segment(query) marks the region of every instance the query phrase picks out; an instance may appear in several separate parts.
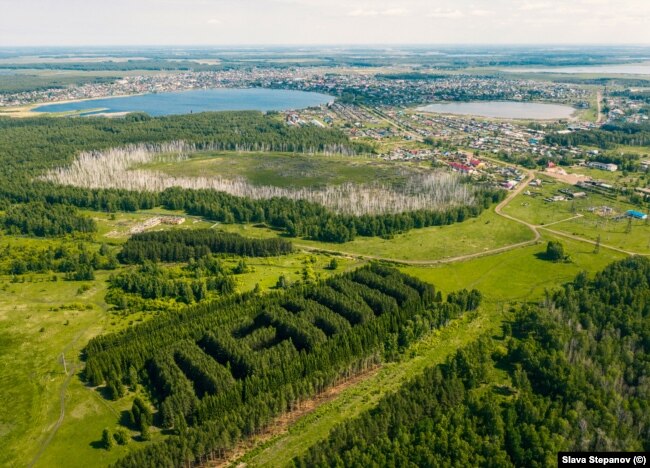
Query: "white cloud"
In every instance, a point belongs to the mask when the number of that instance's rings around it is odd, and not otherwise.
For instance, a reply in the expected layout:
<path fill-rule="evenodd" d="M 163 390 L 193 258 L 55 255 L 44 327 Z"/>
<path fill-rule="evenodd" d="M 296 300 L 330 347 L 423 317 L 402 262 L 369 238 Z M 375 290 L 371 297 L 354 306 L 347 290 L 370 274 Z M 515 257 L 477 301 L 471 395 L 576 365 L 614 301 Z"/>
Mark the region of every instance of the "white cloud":
<path fill-rule="evenodd" d="M 130 45 L 134 42 L 145 44 L 214 45 L 269 44 L 380 44 L 526 43 L 621 43 L 650 44 L 650 0 L 326 0 L 113 0 L 109 2 L 102 0 L 0 0 L 0 46 L 31 45 L 90 45 L 117 44 Z M 395 23 L 396 27 L 386 27 L 388 23 Z"/>
<path fill-rule="evenodd" d="M 349 12 L 347 16 L 356 17 L 366 17 L 389 16 L 404 16 L 407 14 L 407 10 L 400 8 L 390 8 L 385 10 L 367 9 L 356 9 Z"/>
<path fill-rule="evenodd" d="M 408 13 L 407 10 L 400 8 L 391 8 L 385 10 L 380 13 L 383 16 L 404 16 Z"/>
<path fill-rule="evenodd" d="M 470 16 L 483 17 L 492 16 L 496 13 L 494 11 L 481 9 L 474 9 L 469 12 Z"/>
<path fill-rule="evenodd" d="M 349 11 L 348 16 L 357 17 L 365 17 L 378 16 L 379 12 L 375 10 L 356 9 L 356 10 Z"/>
<path fill-rule="evenodd" d="M 463 12 L 457 9 L 442 9 L 438 8 L 430 12 L 427 17 L 431 18 L 450 19 L 455 19 L 464 17 Z"/>
<path fill-rule="evenodd" d="M 545 10 L 551 8 L 553 5 L 549 2 L 533 2 L 529 3 L 525 3 L 519 6 L 519 10 L 524 11 L 534 11 Z"/>

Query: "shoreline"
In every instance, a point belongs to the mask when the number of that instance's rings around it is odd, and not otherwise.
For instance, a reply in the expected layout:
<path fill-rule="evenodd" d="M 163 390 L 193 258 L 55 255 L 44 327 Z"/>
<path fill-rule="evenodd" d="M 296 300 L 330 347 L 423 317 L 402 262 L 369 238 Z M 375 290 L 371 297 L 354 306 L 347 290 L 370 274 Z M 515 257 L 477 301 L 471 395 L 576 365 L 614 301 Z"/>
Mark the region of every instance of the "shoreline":
<path fill-rule="evenodd" d="M 219 90 L 245 90 L 256 89 L 276 91 L 294 91 L 303 93 L 326 94 L 318 92 L 260 87 L 215 87 L 211 88 L 193 88 L 154 92 L 142 92 L 138 93 L 76 99 L 66 99 L 58 101 L 51 101 L 27 104 L 22 106 L 0 107 L 0 117 L 5 116 L 19 118 L 23 118 L 43 116 L 57 117 L 60 116 L 85 116 L 90 112 L 94 115 L 98 115 L 98 111 L 110 110 L 106 107 L 92 108 L 81 110 L 58 112 L 35 112 L 36 108 L 53 105 L 67 104 L 90 101 L 94 101 L 118 98 L 126 98 L 159 94 L 181 93 L 185 92 Z M 135 112 L 140 112 L 137 110 L 127 111 L 105 112 L 101 116 L 113 117 L 125 115 Z M 326 95 L 331 99 L 328 104 L 336 101 L 337 97 Z"/>
<path fill-rule="evenodd" d="M 78 111 L 60 112 L 37 112 L 33 110 L 39 107 L 51 105 L 66 104 L 89 101 L 98 100 L 129 97 L 146 95 L 151 93 L 136 93 L 132 94 L 114 95 L 100 97 L 95 97 L 76 99 L 67 99 L 56 101 L 50 101 L 28 104 L 22 106 L 0 107 L 0 116 L 6 115 L 7 116 L 19 118 L 42 116 L 55 116 L 73 113 Z M 103 110 L 107 108 L 99 108 L 98 110 Z"/>

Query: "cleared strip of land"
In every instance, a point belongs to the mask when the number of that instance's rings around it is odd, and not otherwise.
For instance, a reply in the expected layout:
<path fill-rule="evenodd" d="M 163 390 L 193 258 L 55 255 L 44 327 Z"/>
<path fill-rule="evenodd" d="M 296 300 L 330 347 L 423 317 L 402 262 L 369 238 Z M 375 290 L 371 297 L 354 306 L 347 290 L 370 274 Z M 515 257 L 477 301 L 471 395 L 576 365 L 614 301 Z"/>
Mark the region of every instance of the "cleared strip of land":
<path fill-rule="evenodd" d="M 377 373 L 372 373 L 355 385 L 347 388 L 334 399 L 323 404 L 308 414 L 300 418 L 286 431 L 269 440 L 260 439 L 260 444 L 243 457 L 232 462 L 236 465 L 242 461 L 249 466 L 278 467 L 288 464 L 292 458 L 304 452 L 312 445 L 325 438 L 336 425 L 348 419 L 356 417 L 364 411 L 375 406 L 383 396 L 398 389 L 402 384 L 420 373 L 426 368 L 441 362 L 458 349 L 475 340 L 485 333 L 493 334 L 498 332 L 506 314 L 498 304 L 494 303 L 483 306 L 478 314 L 471 314 L 452 322 L 443 329 L 433 332 L 407 350 L 402 361 L 384 364 Z"/>

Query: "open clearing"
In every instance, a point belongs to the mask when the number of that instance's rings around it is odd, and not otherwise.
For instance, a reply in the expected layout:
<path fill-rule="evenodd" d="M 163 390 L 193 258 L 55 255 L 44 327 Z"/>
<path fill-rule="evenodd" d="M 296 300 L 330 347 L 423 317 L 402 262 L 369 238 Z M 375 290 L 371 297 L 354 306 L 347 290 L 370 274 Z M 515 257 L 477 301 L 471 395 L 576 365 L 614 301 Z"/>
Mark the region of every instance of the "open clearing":
<path fill-rule="evenodd" d="M 254 185 L 301 188 L 306 187 L 318 188 L 328 185 L 339 185 L 345 183 L 368 183 L 377 181 L 388 185 L 401 184 L 411 175 L 425 170 L 415 165 L 401 163 L 397 164 L 374 158 L 363 157 L 315 155 L 306 155 L 286 153 L 247 153 L 225 152 L 201 152 L 193 154 L 189 160 L 178 162 L 163 162 L 147 164 L 139 168 L 157 170 L 175 177 L 202 177 L 221 176 L 227 178 L 235 178 L 242 177 Z"/>

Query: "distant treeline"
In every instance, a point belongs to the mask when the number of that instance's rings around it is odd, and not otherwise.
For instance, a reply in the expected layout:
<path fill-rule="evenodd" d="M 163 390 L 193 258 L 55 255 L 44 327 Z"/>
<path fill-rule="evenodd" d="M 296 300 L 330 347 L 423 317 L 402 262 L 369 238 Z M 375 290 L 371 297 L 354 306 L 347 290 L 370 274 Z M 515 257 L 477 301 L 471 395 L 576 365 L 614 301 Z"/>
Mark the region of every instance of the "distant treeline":
<path fill-rule="evenodd" d="M 0 94 L 9 94 L 38 91 L 53 89 L 61 89 L 73 85 L 81 85 L 89 83 L 99 84 L 110 83 L 120 78 L 119 77 L 101 76 L 93 76 L 89 77 L 81 75 L 60 76 L 52 75 L 10 74 L 6 75 L 0 74 Z"/>
<path fill-rule="evenodd" d="M 644 90 L 633 90 L 627 89 L 620 91 L 612 91 L 608 93 L 609 96 L 618 97 L 623 97 L 634 100 L 642 101 L 646 103 L 650 103 L 650 91 Z M 650 80 L 645 83 L 646 86 L 650 86 Z"/>
<path fill-rule="evenodd" d="M 577 146 L 581 145 L 594 146 L 604 149 L 608 149 L 618 145 L 641 146 L 646 146 L 650 145 L 650 124 L 618 123 L 610 123 L 602 126 L 600 129 L 586 130 L 565 134 L 552 133 L 545 137 L 545 142 L 549 144 L 555 144 L 563 146 Z"/>
<path fill-rule="evenodd" d="M 409 73 L 380 74 L 376 74 L 376 78 L 380 79 L 391 80 L 403 80 L 410 81 L 415 80 L 434 81 L 440 79 L 444 79 L 449 77 L 449 75 L 428 73 L 411 72 Z"/>
<path fill-rule="evenodd" d="M 36 63 L 0 63 L 0 69 L 55 70 L 90 71 L 122 71 L 145 70 L 176 71 L 211 71 L 222 70 L 226 67 L 219 65 L 209 65 L 187 60 L 162 60 L 149 59 L 145 60 L 139 60 L 84 62 L 64 61 L 58 62 Z"/>
<path fill-rule="evenodd" d="M 292 253 L 292 244 L 288 241 L 280 238 L 262 239 L 253 239 L 244 237 L 234 233 L 221 232 L 211 229 L 200 229 L 196 230 L 177 230 L 137 233 L 126 242 L 119 256 L 120 261 L 127 263 L 134 263 L 138 264 L 148 260 L 156 262 L 185 262 L 191 259 L 196 259 L 213 254 L 224 253 L 255 257 L 277 256 Z"/>

